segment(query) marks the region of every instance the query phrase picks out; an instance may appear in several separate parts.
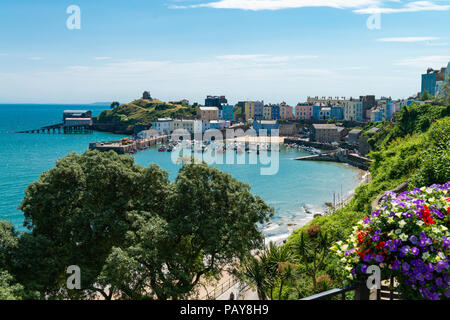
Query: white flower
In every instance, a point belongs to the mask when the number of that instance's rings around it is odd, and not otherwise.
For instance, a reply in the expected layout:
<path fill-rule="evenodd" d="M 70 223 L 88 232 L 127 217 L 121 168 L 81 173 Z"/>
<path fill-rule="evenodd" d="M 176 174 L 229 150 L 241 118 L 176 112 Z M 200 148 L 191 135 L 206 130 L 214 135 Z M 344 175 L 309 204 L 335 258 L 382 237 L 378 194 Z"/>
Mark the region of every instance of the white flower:
<path fill-rule="evenodd" d="M 426 252 L 422 254 L 422 259 L 424 260 L 428 260 L 428 259 L 430 256 L 429 252 Z"/>
<path fill-rule="evenodd" d="M 421 226 L 425 223 L 421 220 L 417 220 L 416 223 L 417 225 Z"/>
<path fill-rule="evenodd" d="M 442 225 L 440 227 L 441 231 L 443 231 L 443 232 L 448 230 L 448 228 Z"/>
<path fill-rule="evenodd" d="M 399 237 L 402 241 L 406 241 L 408 238 L 408 236 L 406 234 L 402 233 Z"/>
<path fill-rule="evenodd" d="M 400 228 L 403 228 L 406 224 L 407 223 L 403 220 L 400 220 L 399 223 L 398 222 Z"/>
<path fill-rule="evenodd" d="M 395 231 L 395 235 L 396 233 L 397 235 L 401 233 L 403 231 L 400 229 L 396 229 Z"/>
<path fill-rule="evenodd" d="M 403 217 L 402 216 L 402 213 L 401 212 L 398 212 L 394 214 L 399 218 Z"/>

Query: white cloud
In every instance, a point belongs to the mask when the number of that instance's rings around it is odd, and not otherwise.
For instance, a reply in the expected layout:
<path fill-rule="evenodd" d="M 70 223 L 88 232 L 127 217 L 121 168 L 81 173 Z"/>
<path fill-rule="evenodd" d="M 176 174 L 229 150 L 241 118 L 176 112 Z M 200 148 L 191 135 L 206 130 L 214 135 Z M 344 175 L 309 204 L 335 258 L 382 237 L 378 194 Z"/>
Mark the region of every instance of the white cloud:
<path fill-rule="evenodd" d="M 194 5 L 174 5 L 170 8 L 190 8 L 207 7 L 219 9 L 237 9 L 258 11 L 259 10 L 276 10 L 307 7 L 330 7 L 342 9 L 349 8 L 358 8 L 376 5 L 380 3 L 381 0 L 221 0 L 217 1 L 213 1 Z"/>
<path fill-rule="evenodd" d="M 449 0 L 421 1 L 383 0 L 223 0 L 209 1 L 205 0 L 201 4 L 178 5 L 172 5 L 168 8 L 176 9 L 199 8 L 205 7 L 219 9 L 235 9 L 256 11 L 265 10 L 277 10 L 310 7 L 329 7 L 339 9 L 350 9 L 359 14 L 390 13 L 429 11 L 445 11 L 450 10 L 450 5 L 444 4 L 437 4 L 436 1 L 447 2 Z"/>
<path fill-rule="evenodd" d="M 445 5 L 437 4 L 433 2 L 429 1 L 415 1 L 413 2 L 408 2 L 405 6 L 401 7 L 391 8 L 393 7 L 371 7 L 362 9 L 358 9 L 354 10 L 355 13 L 364 14 L 371 14 L 380 13 L 384 14 L 399 13 L 411 12 L 432 11 L 445 11 L 450 10 L 450 5 Z"/>
<path fill-rule="evenodd" d="M 431 67 L 436 69 L 447 65 L 450 60 L 450 55 L 448 56 L 423 56 L 412 58 L 406 58 L 395 63 L 395 65 L 403 66 L 407 66 L 421 68 L 425 68 Z"/>
<path fill-rule="evenodd" d="M 389 38 L 383 38 L 377 39 L 377 41 L 384 42 L 417 42 L 430 41 L 437 40 L 440 38 L 434 37 L 393 37 Z"/>

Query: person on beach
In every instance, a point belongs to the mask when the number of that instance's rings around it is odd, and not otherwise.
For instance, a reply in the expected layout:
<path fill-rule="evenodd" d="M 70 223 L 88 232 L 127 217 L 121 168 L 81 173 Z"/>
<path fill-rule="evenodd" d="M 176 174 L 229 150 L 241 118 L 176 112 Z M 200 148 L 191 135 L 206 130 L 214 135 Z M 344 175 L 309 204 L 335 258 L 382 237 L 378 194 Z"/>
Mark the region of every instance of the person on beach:
<path fill-rule="evenodd" d="M 230 294 L 229 300 L 234 300 L 234 294 L 232 291 Z"/>

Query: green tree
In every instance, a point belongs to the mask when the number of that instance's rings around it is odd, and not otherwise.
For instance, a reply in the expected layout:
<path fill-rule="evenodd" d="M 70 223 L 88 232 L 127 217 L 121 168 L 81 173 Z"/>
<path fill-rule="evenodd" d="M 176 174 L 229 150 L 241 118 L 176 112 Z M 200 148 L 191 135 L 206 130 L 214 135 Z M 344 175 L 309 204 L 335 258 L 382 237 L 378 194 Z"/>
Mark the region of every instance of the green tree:
<path fill-rule="evenodd" d="M 135 165 L 131 156 L 120 156 L 113 152 L 103 153 L 89 151 L 82 155 L 72 154 L 58 161 L 56 167 L 42 174 L 39 180 L 33 183 L 27 188 L 25 197 L 20 207 L 25 216 L 25 226 L 31 231 L 20 238 L 16 269 L 21 271 L 17 273 L 17 279 L 32 290 L 37 290 L 49 296 L 60 296 L 74 298 L 80 298 L 97 293 L 109 298 L 105 288 L 96 286 L 98 276 L 113 246 L 121 246 L 125 240 L 125 235 L 130 226 L 128 217 L 134 209 L 145 206 L 150 210 L 157 210 L 161 208 L 159 197 L 163 195 L 167 181 L 167 173 L 156 167 L 145 168 Z M 82 291 L 74 290 L 70 291 L 60 290 L 66 279 L 66 268 L 71 265 L 78 265 L 81 269 Z"/>
<path fill-rule="evenodd" d="M 14 282 L 14 279 L 8 272 L 0 270 L 0 300 L 21 300 L 22 296 L 23 286 L 19 284 Z"/>
<path fill-rule="evenodd" d="M 314 292 L 317 292 L 317 278 L 319 271 L 324 268 L 324 261 L 328 254 L 331 243 L 327 233 L 322 231 L 320 226 L 316 225 L 311 225 L 306 230 L 301 232 L 300 237 L 297 238 L 297 241 L 292 244 L 292 249 L 298 260 L 305 268 L 307 275 L 311 277 L 313 285 Z"/>
<path fill-rule="evenodd" d="M 430 100 L 432 96 L 431 96 L 427 90 L 424 90 L 424 91 L 421 97 L 421 101 L 425 101 Z"/>
<path fill-rule="evenodd" d="M 248 282 L 251 285 L 256 288 L 259 300 L 268 300 L 268 295 L 269 289 L 271 285 L 270 280 L 268 276 L 267 269 L 267 256 L 263 255 L 257 258 L 253 256 L 251 256 L 242 263 L 242 271 L 238 276 Z"/>
<path fill-rule="evenodd" d="M 120 103 L 116 101 L 115 101 L 111 103 L 110 108 L 110 109 L 114 109 L 119 106 L 120 106 Z"/>
<path fill-rule="evenodd" d="M 134 212 L 132 229 L 127 235 L 128 245 L 123 248 L 115 248 L 109 257 L 102 274 L 104 283 L 112 283 L 119 290 L 117 295 L 130 299 L 178 299 L 187 298 L 203 276 L 211 277 L 218 276 L 225 266 L 237 267 L 238 261 L 244 260 L 252 250 L 261 247 L 263 238 L 257 227 L 258 223 L 266 222 L 273 213 L 273 209 L 266 205 L 262 199 L 251 194 L 249 186 L 240 182 L 217 169 L 202 164 L 184 164 L 175 181 L 170 187 L 164 209 L 156 213 L 146 212 Z M 138 275 L 131 280 L 127 275 Z"/>

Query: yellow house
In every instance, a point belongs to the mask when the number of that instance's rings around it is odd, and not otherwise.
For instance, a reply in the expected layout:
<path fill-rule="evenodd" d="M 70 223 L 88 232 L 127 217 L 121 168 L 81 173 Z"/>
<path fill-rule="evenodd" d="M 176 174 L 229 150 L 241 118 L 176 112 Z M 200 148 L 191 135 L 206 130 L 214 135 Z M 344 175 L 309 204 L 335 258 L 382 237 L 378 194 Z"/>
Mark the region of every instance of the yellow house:
<path fill-rule="evenodd" d="M 203 122 L 208 122 L 212 120 L 218 120 L 218 108 L 216 107 L 199 107 L 198 112 L 198 113 L 200 117 Z"/>
<path fill-rule="evenodd" d="M 249 101 L 245 102 L 245 120 L 252 119 L 254 118 L 255 110 L 255 102 L 253 101 Z"/>

